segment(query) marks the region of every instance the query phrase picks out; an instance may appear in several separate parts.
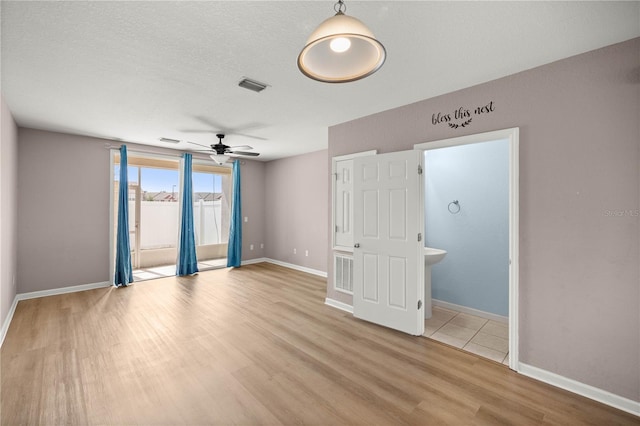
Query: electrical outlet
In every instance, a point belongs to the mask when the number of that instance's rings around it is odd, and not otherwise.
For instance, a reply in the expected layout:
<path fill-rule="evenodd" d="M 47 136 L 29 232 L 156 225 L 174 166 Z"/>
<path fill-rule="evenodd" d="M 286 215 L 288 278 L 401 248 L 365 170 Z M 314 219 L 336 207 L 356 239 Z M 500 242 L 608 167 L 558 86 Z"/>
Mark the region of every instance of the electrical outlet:
<path fill-rule="evenodd" d="M 254 245 L 252 243 L 250 246 L 250 250 L 253 250 L 254 249 Z"/>
<path fill-rule="evenodd" d="M 308 257 L 309 255 L 309 251 L 307 250 L 305 250 L 305 256 Z"/>
<path fill-rule="evenodd" d="M 248 218 L 246 215 L 244 218 L 244 222 L 247 223 L 248 222 Z"/>
<path fill-rule="evenodd" d="M 297 254 L 297 251 L 295 247 L 293 250 L 293 254 Z"/>
<path fill-rule="evenodd" d="M 264 247 L 264 243 L 261 243 L 260 246 L 261 249 L 265 248 Z"/>

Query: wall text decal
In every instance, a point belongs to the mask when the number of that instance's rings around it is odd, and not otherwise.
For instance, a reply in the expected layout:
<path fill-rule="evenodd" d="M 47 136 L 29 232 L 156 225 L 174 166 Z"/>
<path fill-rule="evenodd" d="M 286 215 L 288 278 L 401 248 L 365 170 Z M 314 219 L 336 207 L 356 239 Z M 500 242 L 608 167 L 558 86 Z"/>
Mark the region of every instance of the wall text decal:
<path fill-rule="evenodd" d="M 451 113 L 444 113 L 440 112 L 432 114 L 432 124 L 437 125 L 442 123 L 446 123 L 450 127 L 454 129 L 468 127 L 471 123 L 473 118 L 472 116 L 491 113 L 495 110 L 493 100 L 486 105 L 477 107 L 474 110 L 461 107 Z"/>

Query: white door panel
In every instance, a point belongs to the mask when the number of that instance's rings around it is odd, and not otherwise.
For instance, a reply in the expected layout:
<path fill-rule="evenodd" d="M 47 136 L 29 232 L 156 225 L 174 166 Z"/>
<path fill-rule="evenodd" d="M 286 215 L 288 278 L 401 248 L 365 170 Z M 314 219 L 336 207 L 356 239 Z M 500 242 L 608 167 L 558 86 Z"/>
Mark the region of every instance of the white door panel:
<path fill-rule="evenodd" d="M 421 151 L 406 151 L 354 159 L 354 204 L 354 315 L 359 318 L 415 335 L 421 335 L 424 330 L 424 308 L 417 305 L 424 292 L 423 242 L 419 239 L 423 226 L 422 176 L 418 172 L 423 157 Z"/>
<path fill-rule="evenodd" d="M 334 242 L 335 246 L 352 248 L 353 244 L 352 214 L 353 202 L 352 198 L 353 186 L 352 176 L 353 172 L 353 159 L 337 161 L 335 165 L 336 169 L 335 198 L 334 202 L 335 226 L 335 238 Z"/>

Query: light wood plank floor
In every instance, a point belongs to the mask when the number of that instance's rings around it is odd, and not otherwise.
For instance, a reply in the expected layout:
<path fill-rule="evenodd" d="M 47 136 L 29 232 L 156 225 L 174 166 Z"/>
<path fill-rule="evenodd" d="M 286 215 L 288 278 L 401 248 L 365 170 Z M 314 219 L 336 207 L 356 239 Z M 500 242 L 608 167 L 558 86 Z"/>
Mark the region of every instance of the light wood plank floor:
<path fill-rule="evenodd" d="M 521 376 L 501 365 L 421 337 L 413 337 L 364 322 L 324 304 L 325 279 L 269 264 L 255 264 L 236 269 L 208 271 L 194 277 L 159 279 L 119 289 L 108 288 L 19 302 L 1 353 L 1 422 L 6 425 L 115 424 L 323 424 L 456 424 L 639 424 L 639 418 Z"/>

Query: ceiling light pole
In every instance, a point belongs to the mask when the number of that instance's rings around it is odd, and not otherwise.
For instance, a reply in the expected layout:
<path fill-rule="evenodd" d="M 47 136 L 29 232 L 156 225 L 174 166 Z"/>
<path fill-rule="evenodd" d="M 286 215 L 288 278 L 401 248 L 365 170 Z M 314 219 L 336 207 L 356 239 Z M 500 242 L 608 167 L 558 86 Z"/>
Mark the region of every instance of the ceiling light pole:
<path fill-rule="evenodd" d="M 341 83 L 359 80 L 376 72 L 383 64 L 386 58 L 386 51 L 384 47 L 375 37 L 369 28 L 358 19 L 345 15 L 346 7 L 343 0 L 339 0 L 334 6 L 336 14 L 322 22 L 311 35 L 298 57 L 297 63 L 301 72 L 308 77 L 315 80 L 331 83 Z"/>

